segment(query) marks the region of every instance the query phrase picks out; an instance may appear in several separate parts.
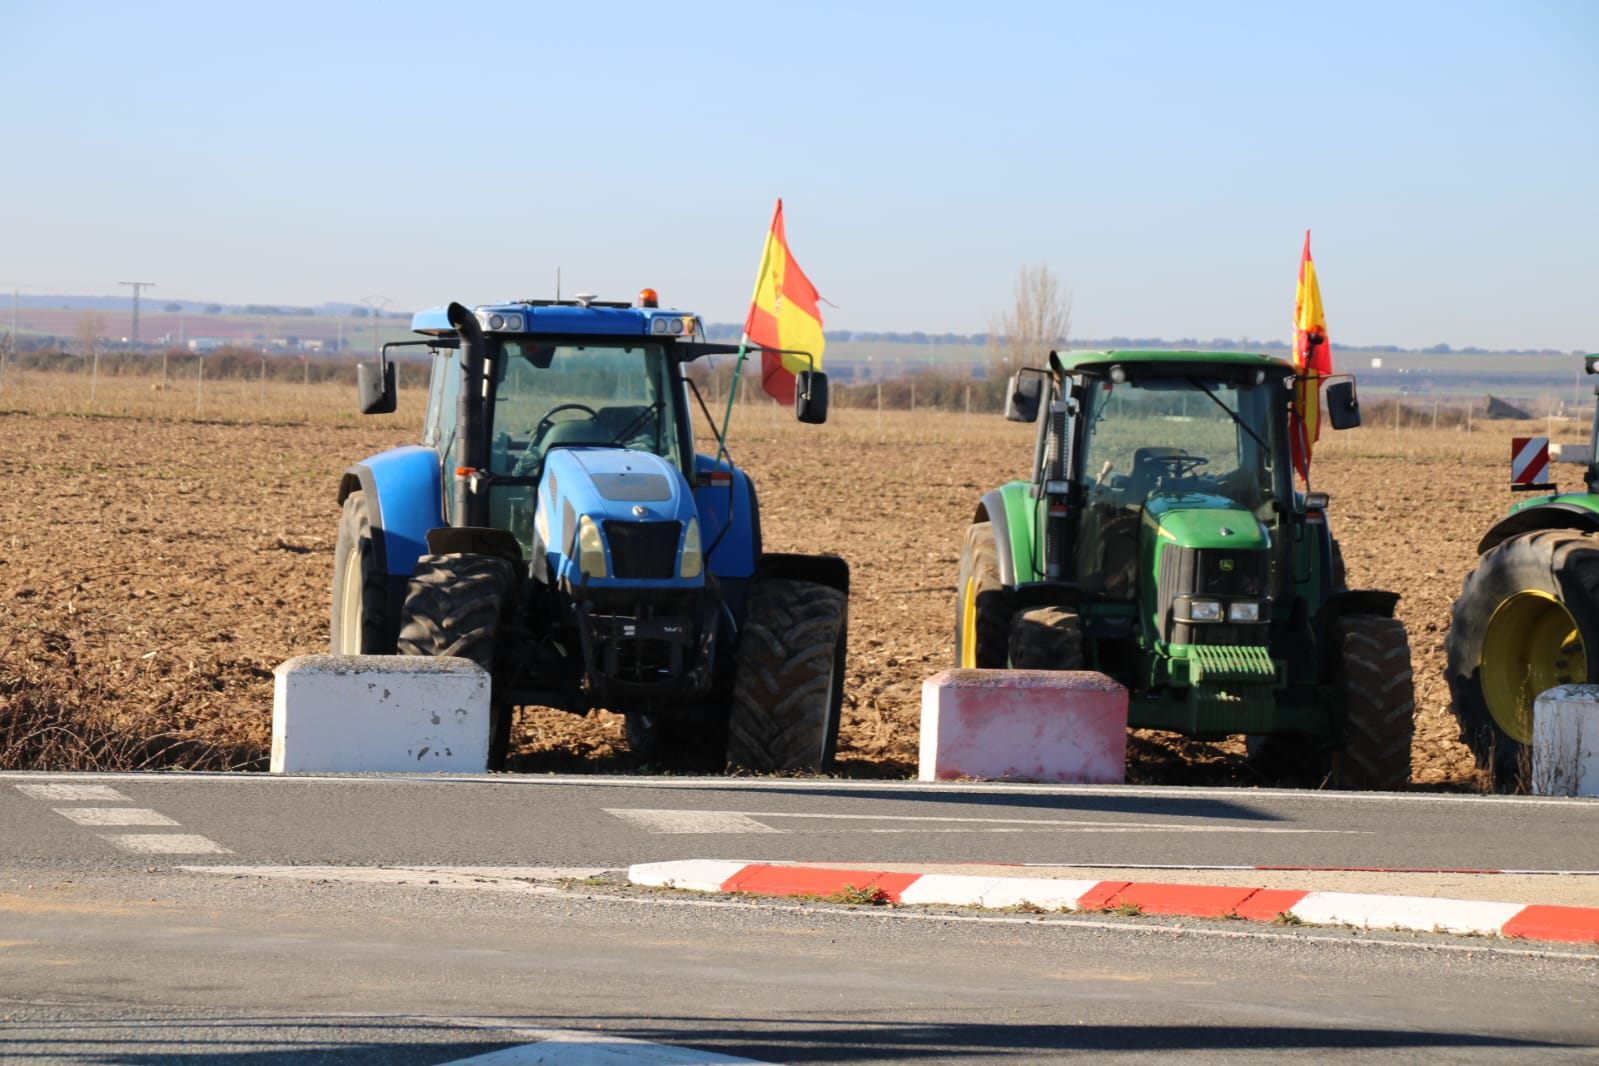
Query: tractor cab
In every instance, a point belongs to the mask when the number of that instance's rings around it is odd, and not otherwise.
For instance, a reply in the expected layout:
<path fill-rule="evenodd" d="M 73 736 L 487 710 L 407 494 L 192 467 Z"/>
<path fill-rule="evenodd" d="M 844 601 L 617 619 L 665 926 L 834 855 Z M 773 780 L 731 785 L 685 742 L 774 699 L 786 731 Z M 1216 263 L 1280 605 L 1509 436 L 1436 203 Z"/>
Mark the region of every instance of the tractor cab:
<path fill-rule="evenodd" d="M 1181 511 L 1227 512 L 1239 544 L 1267 544 L 1292 499 L 1285 434 L 1287 368 L 1245 373 L 1219 366 L 1186 366 L 1157 363 L 1120 363 L 1083 374 L 1074 392 L 1081 428 L 1075 468 L 1082 502 L 1069 512 L 1067 540 L 1073 546 L 1066 578 L 1078 580 L 1088 595 L 1126 602 L 1136 598 L 1139 532 L 1146 521 L 1157 529 L 1165 516 Z"/>

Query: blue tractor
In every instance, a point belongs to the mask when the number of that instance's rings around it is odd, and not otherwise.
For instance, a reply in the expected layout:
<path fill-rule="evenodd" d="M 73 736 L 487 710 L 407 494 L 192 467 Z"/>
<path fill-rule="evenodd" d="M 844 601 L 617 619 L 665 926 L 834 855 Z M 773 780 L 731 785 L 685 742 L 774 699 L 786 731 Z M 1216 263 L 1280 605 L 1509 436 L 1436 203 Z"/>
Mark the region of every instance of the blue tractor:
<path fill-rule="evenodd" d="M 832 764 L 841 708 L 849 573 L 841 558 L 763 552 L 756 486 L 725 455 L 725 427 L 714 456 L 696 452 L 690 399 L 716 424 L 685 368 L 700 357 L 739 354 L 739 346 L 707 342 L 699 316 L 658 307 L 651 289 L 635 305 L 591 298 L 438 308 L 415 314 L 412 329 L 424 339 L 385 344 L 380 360 L 357 367 L 362 413 L 390 413 L 397 407 L 393 348 L 416 345 L 431 352 L 431 378 L 421 442 L 372 455 L 344 471 L 337 496 L 342 506 L 332 587 L 331 646 L 335 654 L 451 655 L 474 660 L 492 675 L 489 768 L 506 768 L 515 708 L 536 705 L 582 714 L 599 707 L 625 715 L 629 745 L 643 763 L 669 769 L 819 772 Z M 827 410 L 827 378 L 816 370 L 797 374 L 795 412 L 801 422 L 823 423 Z"/>

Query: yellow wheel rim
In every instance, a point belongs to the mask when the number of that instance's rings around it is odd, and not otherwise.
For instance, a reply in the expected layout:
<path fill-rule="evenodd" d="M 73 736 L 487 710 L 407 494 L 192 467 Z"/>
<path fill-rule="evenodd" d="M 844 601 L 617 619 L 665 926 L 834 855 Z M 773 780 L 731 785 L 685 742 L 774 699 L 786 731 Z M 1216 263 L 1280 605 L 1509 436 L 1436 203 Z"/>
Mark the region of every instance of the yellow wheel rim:
<path fill-rule="evenodd" d="M 960 624 L 960 637 L 958 653 L 958 667 L 972 669 L 977 668 L 976 655 L 976 599 L 977 583 L 969 578 L 962 587 Z"/>
<path fill-rule="evenodd" d="M 1507 597 L 1492 613 L 1483 635 L 1480 675 L 1483 694 L 1495 723 L 1510 738 L 1523 744 L 1532 743 L 1532 714 L 1535 698 L 1545 690 L 1566 684 L 1585 682 L 1588 676 L 1586 651 L 1574 619 L 1558 599 L 1542 591 L 1524 590 Z"/>

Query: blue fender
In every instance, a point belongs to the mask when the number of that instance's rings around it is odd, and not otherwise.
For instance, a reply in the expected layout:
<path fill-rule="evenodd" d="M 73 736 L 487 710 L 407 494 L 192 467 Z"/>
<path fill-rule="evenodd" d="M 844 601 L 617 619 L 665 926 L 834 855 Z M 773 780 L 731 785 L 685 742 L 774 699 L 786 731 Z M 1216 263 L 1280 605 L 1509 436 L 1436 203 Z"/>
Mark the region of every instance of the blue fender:
<path fill-rule="evenodd" d="M 719 462 L 709 456 L 695 455 L 696 487 L 693 494 L 700 520 L 703 542 L 709 552 L 707 567 L 721 579 L 752 577 L 762 551 L 758 504 L 754 488 L 746 474 L 725 461 Z M 730 475 L 731 481 L 722 480 Z"/>
<path fill-rule="evenodd" d="M 380 569 L 392 576 L 408 577 L 414 573 L 417 559 L 427 553 L 426 533 L 447 524 L 442 513 L 442 475 L 439 454 L 431 448 L 415 445 L 391 449 L 368 458 L 348 468 L 342 477 L 338 495 L 339 504 L 356 488 L 364 492 L 373 532 L 375 553 Z"/>

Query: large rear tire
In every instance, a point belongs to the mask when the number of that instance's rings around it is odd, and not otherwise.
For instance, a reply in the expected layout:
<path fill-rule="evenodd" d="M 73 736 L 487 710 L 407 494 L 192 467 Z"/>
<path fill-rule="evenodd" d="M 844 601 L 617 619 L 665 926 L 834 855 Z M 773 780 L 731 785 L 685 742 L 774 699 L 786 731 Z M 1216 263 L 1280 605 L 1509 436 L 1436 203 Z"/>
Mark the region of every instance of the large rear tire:
<path fill-rule="evenodd" d="M 515 564 L 502 557 L 476 554 L 427 555 L 419 559 L 406 596 L 397 648 L 400 655 L 455 656 L 470 659 L 493 676 L 499 629 L 515 588 Z M 512 713 L 491 691 L 490 734 L 488 769 L 503 769 L 508 755 Z"/>
<path fill-rule="evenodd" d="M 957 585 L 955 629 L 955 666 L 962 668 L 1006 668 L 1009 664 L 1009 634 L 1012 612 L 1001 580 L 994 530 L 991 522 L 979 522 L 968 527 L 962 551 Z"/>
<path fill-rule="evenodd" d="M 1338 680 L 1343 699 L 1343 749 L 1335 781 L 1339 787 L 1354 790 L 1399 791 L 1410 782 L 1415 710 L 1413 671 L 1407 634 L 1401 621 L 1389 617 L 1356 614 L 1339 619 L 1336 630 L 1340 658 Z"/>
<path fill-rule="evenodd" d="M 1478 766 L 1488 771 L 1497 790 L 1522 790 L 1529 784 L 1534 702 L 1541 692 L 1563 684 L 1599 682 L 1599 536 L 1566 529 L 1536 531 L 1510 538 L 1484 554 L 1456 600 L 1446 641 L 1448 683 L 1462 741 L 1471 749 Z"/>
<path fill-rule="evenodd" d="M 822 772 L 829 770 L 840 716 L 844 662 L 842 642 L 847 620 L 847 597 L 844 592 L 815 582 L 789 579 L 760 579 L 751 584 L 748 608 L 735 659 L 736 670 L 728 724 L 727 769 L 759 773 Z"/>
<path fill-rule="evenodd" d="M 356 655 L 387 655 L 395 652 L 388 579 L 378 565 L 368 508 L 362 490 L 349 493 L 344 502 L 335 549 L 330 628 L 330 650 L 333 654 Z"/>

